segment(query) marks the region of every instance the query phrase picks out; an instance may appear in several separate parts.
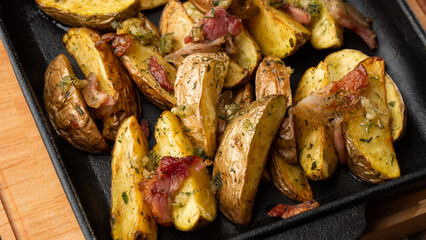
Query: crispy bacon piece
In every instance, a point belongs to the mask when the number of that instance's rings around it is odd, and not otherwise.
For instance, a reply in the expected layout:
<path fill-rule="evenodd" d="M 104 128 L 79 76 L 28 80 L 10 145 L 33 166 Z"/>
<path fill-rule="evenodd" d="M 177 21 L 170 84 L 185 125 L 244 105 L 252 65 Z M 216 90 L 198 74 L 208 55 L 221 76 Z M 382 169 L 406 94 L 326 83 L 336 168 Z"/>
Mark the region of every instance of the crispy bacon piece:
<path fill-rule="evenodd" d="M 103 35 L 101 40 L 96 42 L 95 45 L 96 48 L 101 49 L 103 48 L 103 44 L 107 42 L 113 41 L 112 44 L 113 49 L 114 47 L 114 54 L 119 57 L 120 57 L 126 54 L 129 49 L 133 46 L 133 37 L 129 34 L 122 34 L 108 33 Z"/>
<path fill-rule="evenodd" d="M 169 226 L 172 224 L 171 211 L 172 198 L 177 190 L 179 189 L 183 182 L 190 174 L 190 170 L 193 169 L 197 172 L 206 167 L 210 163 L 203 160 L 202 158 L 194 156 L 183 157 L 181 158 L 166 156 L 161 159 L 159 165 L 156 170 L 156 173 L 143 181 L 139 186 L 140 190 L 143 192 L 144 200 L 150 207 L 153 215 L 157 222 L 158 223 L 163 226 Z"/>
<path fill-rule="evenodd" d="M 88 84 L 82 89 L 82 93 L 85 101 L 89 107 L 96 108 L 112 106 L 116 103 L 116 101 L 113 96 L 110 95 L 102 91 L 98 90 L 98 84 L 99 84 L 95 73 L 91 72 L 88 76 L 87 78 Z"/>
<path fill-rule="evenodd" d="M 141 127 L 147 139 L 148 139 L 150 135 L 149 126 L 149 122 L 145 119 L 141 119 L 140 124 Z"/>
<path fill-rule="evenodd" d="M 216 7 L 211 10 L 205 14 L 204 18 L 196 23 L 194 27 L 200 27 L 203 32 L 205 41 L 212 41 L 222 37 L 228 34 L 235 36 L 239 35 L 242 29 L 242 24 L 241 20 L 233 15 L 228 13 L 226 10 L 221 7 Z M 188 43 L 194 41 L 190 35 L 185 38 L 185 43 Z"/>
<path fill-rule="evenodd" d="M 346 3 L 341 0 L 325 0 L 325 5 L 330 14 L 340 25 L 353 31 L 362 38 L 367 45 L 372 49 L 377 49 L 376 36 L 375 32 L 370 29 L 370 25 L 371 19 L 366 17 L 355 8 L 347 3 Z"/>
<path fill-rule="evenodd" d="M 315 208 L 319 206 L 318 202 L 314 200 L 308 200 L 296 205 L 289 205 L 279 204 L 273 208 L 273 209 L 268 212 L 268 215 L 272 217 L 281 217 L 284 219 L 294 216 L 301 213 Z"/>
<path fill-rule="evenodd" d="M 355 69 L 350 72 L 337 82 L 333 82 L 322 88 L 316 91 L 302 100 L 295 106 L 294 111 L 295 115 L 301 118 L 324 123 L 328 123 L 331 119 L 344 116 L 346 112 L 354 107 L 359 101 L 363 92 L 364 92 L 369 83 L 367 69 L 360 63 Z"/>
<path fill-rule="evenodd" d="M 311 19 L 310 14 L 303 10 L 303 9 L 292 6 L 286 3 L 284 4 L 283 4 L 281 8 L 282 8 L 284 12 L 285 12 L 295 19 L 297 21 L 302 24 L 308 25 L 311 21 Z"/>
<path fill-rule="evenodd" d="M 173 92 L 174 88 L 172 84 L 168 81 L 167 74 L 167 72 L 164 66 L 160 65 L 155 57 L 156 56 L 151 56 L 148 63 L 148 68 L 149 72 L 155 79 L 159 84 L 161 88 L 162 88 L 169 92 Z"/>
<path fill-rule="evenodd" d="M 339 160 L 341 164 L 345 164 L 347 159 L 343 137 L 341 123 L 343 120 L 343 118 L 337 118 L 332 121 L 333 129 L 333 140 L 334 146 L 338 156 Z"/>

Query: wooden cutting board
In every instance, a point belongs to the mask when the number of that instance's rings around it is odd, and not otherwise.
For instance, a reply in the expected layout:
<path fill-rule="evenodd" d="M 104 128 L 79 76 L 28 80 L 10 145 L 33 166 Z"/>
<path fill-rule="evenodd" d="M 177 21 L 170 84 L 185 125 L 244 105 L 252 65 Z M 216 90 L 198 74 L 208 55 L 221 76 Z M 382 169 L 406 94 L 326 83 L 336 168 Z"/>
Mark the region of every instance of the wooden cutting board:
<path fill-rule="evenodd" d="M 59 181 L 19 86 L 2 43 L 0 43 L 0 195 L 0 239 L 84 239 L 81 231 Z M 426 187 L 409 194 L 367 206 L 367 227 L 364 239 L 397 239 L 421 230 L 426 229 Z M 407 0 L 422 24 L 426 26 L 425 8 L 426 0 Z"/>

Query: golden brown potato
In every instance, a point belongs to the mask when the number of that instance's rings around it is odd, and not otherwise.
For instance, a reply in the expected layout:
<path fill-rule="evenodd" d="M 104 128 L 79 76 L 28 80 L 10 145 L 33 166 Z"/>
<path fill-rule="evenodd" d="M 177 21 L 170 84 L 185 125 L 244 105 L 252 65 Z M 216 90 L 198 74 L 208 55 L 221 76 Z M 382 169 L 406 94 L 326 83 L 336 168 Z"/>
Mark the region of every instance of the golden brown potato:
<path fill-rule="evenodd" d="M 304 201 L 313 199 L 313 194 L 307 178 L 306 177 L 303 172 L 303 170 L 299 164 L 291 164 L 287 163 L 283 157 L 279 154 L 277 150 L 271 148 L 269 155 L 269 161 L 268 163 L 270 172 L 274 185 L 287 197 L 297 201 Z"/>
<path fill-rule="evenodd" d="M 244 69 L 247 69 L 249 73 L 247 74 L 250 76 L 254 71 L 260 62 L 262 57 L 259 46 L 257 44 L 245 28 L 243 26 L 241 33 L 233 39 L 235 47 L 239 50 L 235 54 L 231 54 L 230 57 L 240 66 Z"/>
<path fill-rule="evenodd" d="M 369 57 L 360 63 L 366 68 L 369 75 L 369 84 L 364 94 L 361 103 L 365 108 L 357 110 L 367 112 L 344 122 L 342 126 L 348 159 L 348 164 L 349 168 L 356 176 L 365 181 L 372 183 L 380 183 L 400 176 L 400 169 L 396 157 L 392 141 L 390 125 L 390 119 L 386 99 L 385 76 L 384 70 L 385 66 L 384 62 L 381 58 L 373 57 Z"/>
<path fill-rule="evenodd" d="M 112 171 L 111 182 L 111 233 L 113 239 L 126 239 L 130 240 L 139 239 L 157 239 L 157 228 L 155 220 L 152 216 L 150 207 L 144 201 L 144 197 L 138 186 L 143 179 L 144 164 L 142 160 L 147 156 L 148 150 L 148 143 L 144 133 L 138 123 L 136 118 L 133 116 L 126 119 L 121 125 L 119 129 L 112 154 L 111 171 Z"/>
<path fill-rule="evenodd" d="M 173 199 L 172 208 L 172 216 L 173 222 L 176 228 L 183 231 L 192 231 L 201 228 L 214 220 L 217 213 L 217 208 L 215 196 L 211 189 L 211 181 L 209 172 L 206 168 L 198 172 L 192 170 L 189 177 L 185 180 Z M 198 154 L 197 150 L 186 136 L 181 122 L 177 116 L 166 110 L 158 120 L 155 129 L 155 138 L 157 143 L 153 149 L 151 154 L 157 161 L 164 156 L 181 157 L 189 156 Z"/>
<path fill-rule="evenodd" d="M 297 147 L 298 157 L 299 162 L 302 167 L 305 174 L 310 180 L 322 180 L 331 177 L 334 173 L 338 163 L 338 159 L 327 128 L 324 124 L 318 123 L 300 118 L 296 116 L 295 119 L 295 127 Z M 300 81 L 294 95 L 294 103 L 295 105 L 313 92 L 329 84 L 328 64 L 324 62 L 320 62 L 316 68 L 313 67 L 307 70 Z"/>
<path fill-rule="evenodd" d="M 282 11 L 269 6 L 269 2 L 265 0 L 254 0 L 254 2 L 260 9 L 260 14 L 245 21 L 246 26 L 251 35 L 260 47 L 263 55 L 270 56 L 275 56 L 279 58 L 284 58 L 292 54 L 306 42 L 310 38 L 310 33 L 306 28 Z"/>
<path fill-rule="evenodd" d="M 233 222 L 240 225 L 246 225 L 251 221 L 252 210 L 256 193 L 266 161 L 270 147 L 285 113 L 287 103 L 283 95 L 271 95 L 253 102 L 239 111 L 227 127 L 222 140 L 220 144 L 214 161 L 213 176 L 222 180 L 222 187 L 218 190 L 217 195 L 219 206 L 224 215 Z"/>
<path fill-rule="evenodd" d="M 403 135 L 405 131 L 406 123 L 406 109 L 404 101 L 402 96 L 397 86 L 392 79 L 387 73 L 385 79 L 386 95 L 386 99 L 390 113 L 392 138 L 394 142 L 398 141 Z M 330 77 L 331 81 L 337 81 L 345 75 L 350 71 L 354 69 L 361 61 L 365 60 L 368 56 L 357 50 L 345 49 L 340 51 L 330 54 L 326 57 L 324 61 L 328 63 L 329 67 Z"/>
<path fill-rule="evenodd" d="M 289 107 L 293 104 L 290 83 L 290 76 L 292 72 L 292 69 L 286 66 L 283 61 L 276 57 L 272 57 L 268 56 L 263 59 L 257 71 L 255 85 L 256 99 L 259 99 L 265 96 L 273 94 L 281 94 L 285 96 L 287 100 L 287 108 L 288 110 L 284 119 L 279 129 L 276 137 L 274 141 L 273 146 L 279 153 L 287 163 L 293 164 L 297 164 L 297 155 L 296 142 L 294 128 L 294 115 Z"/>
<path fill-rule="evenodd" d="M 64 81 L 68 78 L 76 79 L 74 72 L 68 60 L 64 54 L 59 54 L 49 65 L 45 73 L 44 96 L 44 102 L 49 119 L 57 133 L 68 142 L 75 147 L 88 152 L 97 153 L 104 152 L 109 149 L 107 144 L 98 129 L 88 110 L 85 102 L 79 91 L 72 82 Z"/>
<path fill-rule="evenodd" d="M 116 102 L 112 108 L 111 112 L 105 115 L 99 108 L 93 109 L 98 116 L 103 122 L 103 127 L 102 134 L 104 138 L 111 141 L 115 140 L 116 133 L 120 124 L 128 117 L 133 115 L 138 116 L 140 111 L 138 96 L 126 71 L 119 61 L 114 55 L 107 44 L 103 43 L 101 48 L 96 48 L 95 43 L 101 39 L 100 33 L 86 28 L 72 28 L 63 36 L 63 41 L 70 55 L 74 57 L 84 75 L 87 77 L 92 72 L 95 74 L 99 84 L 99 90 L 113 97 Z"/>
<path fill-rule="evenodd" d="M 120 34 L 128 33 L 132 35 L 134 40 L 134 44 L 121 59 L 124 65 L 127 69 L 131 77 L 145 97 L 153 103 L 164 110 L 170 109 L 176 106 L 176 99 L 173 92 L 168 91 L 160 86 L 160 85 L 150 72 L 148 67 L 149 59 L 154 56 L 159 64 L 165 67 L 167 74 L 167 79 L 173 86 L 176 76 L 176 69 L 164 60 L 158 49 L 160 46 L 159 34 L 156 28 L 146 17 L 141 14 L 140 13 L 138 18 L 130 18 L 123 22 L 121 27 L 117 29 L 117 33 Z M 141 36 L 136 34 L 141 32 Z"/>
<path fill-rule="evenodd" d="M 160 6 L 164 5 L 169 1 L 167 0 L 140 0 L 140 11 L 147 10 L 159 7 Z"/>
<path fill-rule="evenodd" d="M 311 37 L 310 41 L 312 45 L 315 49 L 340 48 L 343 43 L 343 27 L 338 24 L 332 17 L 329 13 L 326 7 L 323 6 L 323 3 L 321 3 L 321 7 L 320 14 L 319 18 L 313 20 L 313 22 L 309 25 L 309 29 L 311 32 Z"/>
<path fill-rule="evenodd" d="M 177 108 L 172 111 L 180 116 L 185 127 L 189 130 L 188 135 L 195 143 L 197 147 L 201 147 L 207 156 L 212 157 L 216 152 L 216 139 L 217 117 L 216 108 L 218 99 L 222 89 L 224 79 L 228 71 L 229 61 L 227 54 L 223 53 L 201 53 L 190 55 L 184 59 L 178 70 L 175 85 L 175 96 L 177 100 Z"/>
<path fill-rule="evenodd" d="M 118 0 L 120 1 L 112 0 L 93 0 L 89 1 L 77 0 L 60 1 L 56 0 L 36 0 L 36 2 L 42 11 L 62 23 L 67 25 L 79 27 L 87 27 L 102 30 L 111 30 L 112 28 L 111 24 L 115 21 L 119 21 L 135 15 L 139 11 L 140 0 Z"/>

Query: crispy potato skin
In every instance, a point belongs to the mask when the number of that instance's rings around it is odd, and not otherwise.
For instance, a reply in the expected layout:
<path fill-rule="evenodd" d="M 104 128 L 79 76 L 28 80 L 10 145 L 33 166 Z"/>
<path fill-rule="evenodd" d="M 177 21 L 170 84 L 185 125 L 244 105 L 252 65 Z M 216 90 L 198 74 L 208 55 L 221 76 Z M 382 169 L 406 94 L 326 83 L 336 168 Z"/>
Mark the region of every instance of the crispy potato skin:
<path fill-rule="evenodd" d="M 95 109 L 93 110 L 103 122 L 103 127 L 102 134 L 104 138 L 111 141 L 115 140 L 116 133 L 120 124 L 128 117 L 133 115 L 138 116 L 140 112 L 138 96 L 126 71 L 119 61 L 114 55 L 108 45 L 105 42 L 101 50 L 95 47 L 95 43 L 101 39 L 100 33 L 87 28 L 72 28 L 63 36 L 63 41 L 70 55 L 75 58 L 81 70 L 86 77 L 92 72 L 96 74 L 97 79 L 99 82 L 99 90 L 111 95 L 116 101 L 111 114 L 104 116 Z"/>
<path fill-rule="evenodd" d="M 73 84 L 70 84 L 69 90 L 65 93 L 60 87 L 60 81 L 63 77 L 68 76 L 75 77 L 74 71 L 65 55 L 60 54 L 50 63 L 45 73 L 44 98 L 45 107 L 50 121 L 58 134 L 76 148 L 93 153 L 106 152 L 109 148 L 106 142 L 97 128 L 96 124 L 92 118 L 84 100 L 79 91 Z"/>
<path fill-rule="evenodd" d="M 305 174 L 310 180 L 322 180 L 330 178 L 334 173 L 338 163 L 338 159 L 330 137 L 328 128 L 323 124 L 299 118 L 296 115 L 295 120 L 295 127 L 297 147 L 298 157 L 299 162 L 302 167 Z M 324 62 L 320 62 L 316 68 L 313 67 L 307 70 L 300 81 L 294 95 L 294 105 L 313 92 L 329 84 L 328 69 L 328 65 Z"/>
<path fill-rule="evenodd" d="M 166 4 L 169 1 L 167 0 L 141 0 L 140 3 L 140 11 L 146 10 L 153 9 Z"/>
<path fill-rule="evenodd" d="M 224 53 L 202 53 L 198 54 L 193 54 L 185 58 L 178 69 L 175 85 L 175 96 L 177 100 L 177 106 L 186 109 L 180 116 L 185 127 L 189 130 L 188 135 L 195 143 L 197 147 L 202 147 L 207 155 L 211 157 L 215 155 L 217 146 L 216 141 L 217 116 L 216 109 L 218 99 L 221 92 L 224 80 L 228 70 L 229 62 L 228 56 Z"/>
<path fill-rule="evenodd" d="M 176 228 L 183 231 L 193 231 L 202 227 L 213 221 L 216 217 L 217 211 L 216 199 L 210 187 L 210 175 L 208 169 L 204 169 L 198 172 L 192 171 L 190 175 L 184 182 L 174 197 L 172 205 L 172 218 Z M 159 119 L 156 125 L 155 138 L 157 142 L 152 152 L 159 159 L 164 156 L 181 157 L 194 155 L 195 149 L 191 142 L 186 136 L 181 122 L 177 116 L 166 110 Z"/>
<path fill-rule="evenodd" d="M 108 1 L 96 0 L 92 1 L 72 0 L 68 1 L 46 0 L 36 0 L 36 2 L 43 12 L 62 23 L 70 26 L 81 27 L 87 27 L 99 30 L 112 30 L 111 23 L 116 20 L 119 21 L 134 16 L 138 12 L 140 4 L 140 0 L 120 0 L 118 4 L 117 1 Z"/>
<path fill-rule="evenodd" d="M 132 240 L 141 239 L 157 239 L 157 227 L 148 205 L 144 203 L 144 197 L 138 186 L 144 177 L 143 174 L 144 165 L 142 159 L 147 156 L 148 150 L 148 142 L 136 118 L 133 116 L 126 119 L 121 125 L 119 129 L 112 154 L 111 171 L 112 169 L 111 192 L 111 234 L 114 239 Z"/>
<path fill-rule="evenodd" d="M 402 96 L 400 92 L 398 87 L 389 75 L 385 73 L 386 99 L 390 113 L 391 129 L 392 138 L 394 142 L 399 141 L 402 137 L 405 131 L 406 125 L 407 119 L 406 121 L 407 116 L 406 107 Z M 332 81 L 336 81 L 343 77 L 348 72 L 354 69 L 361 61 L 365 60 L 368 56 L 361 52 L 357 50 L 349 49 L 346 49 L 330 54 L 323 60 L 329 64 L 330 78 Z"/>
<path fill-rule="evenodd" d="M 176 69 L 170 64 L 163 60 L 163 56 L 159 53 L 158 48 L 160 43 L 158 30 L 146 17 L 141 14 L 139 14 L 138 18 L 132 18 L 128 19 L 121 24 L 124 27 L 116 29 L 118 34 L 131 33 L 130 29 L 140 27 L 152 32 L 155 36 L 155 40 L 150 45 L 143 44 L 135 38 L 134 44 L 121 59 L 124 65 L 128 71 L 132 79 L 137 85 L 140 91 L 144 94 L 147 99 L 162 109 L 167 110 L 176 106 L 176 99 L 173 92 L 169 92 L 161 87 L 156 80 L 150 73 L 148 67 L 148 61 L 153 56 L 157 59 L 158 63 L 166 68 L 168 80 L 173 86 L 176 76 Z"/>
<path fill-rule="evenodd" d="M 392 141 L 390 125 L 390 118 L 386 101 L 385 74 L 384 70 L 385 66 L 383 59 L 375 57 L 370 57 L 361 62 L 367 70 L 369 77 L 369 84 L 362 96 L 370 102 L 365 107 L 367 114 L 361 114 L 361 116 L 355 117 L 343 123 L 342 127 L 346 148 L 348 155 L 348 165 L 352 173 L 364 181 L 371 183 L 380 183 L 400 176 L 400 171 Z M 374 117 L 367 118 L 369 111 L 368 109 L 374 109 Z"/>
<path fill-rule="evenodd" d="M 215 158 L 213 172 L 213 176 L 220 175 L 222 182 L 222 187 L 218 190 L 217 195 L 219 206 L 224 215 L 233 222 L 240 225 L 246 225 L 251 221 L 252 210 L 256 193 L 267 158 L 269 149 L 285 113 L 286 103 L 285 97 L 281 95 L 271 95 L 253 102 L 239 111 L 227 127 Z"/>
<path fill-rule="evenodd" d="M 268 56 L 263 59 L 257 71 L 255 86 L 256 98 L 259 99 L 265 96 L 273 94 L 281 94 L 285 96 L 287 100 L 287 108 L 288 110 L 284 119 L 278 131 L 278 133 L 274 141 L 274 147 L 283 157 L 285 161 L 291 164 L 297 164 L 297 155 L 296 142 L 294 128 L 294 115 L 289 107 L 293 104 L 290 82 L 291 69 L 286 66 L 279 58 Z"/>
<path fill-rule="evenodd" d="M 331 16 L 325 6 L 322 3 L 322 7 L 320 11 L 320 15 L 318 19 L 314 19 L 313 22 L 309 25 L 309 29 L 312 35 L 310 41 L 313 47 L 317 49 L 340 48 L 343 43 L 343 27 L 338 24 Z"/>
<path fill-rule="evenodd" d="M 264 0 L 254 0 L 255 5 L 260 9 L 259 15 L 245 20 L 245 24 L 252 37 L 257 42 L 264 56 L 275 56 L 279 58 L 284 58 L 292 54 L 308 40 L 310 36 L 310 32 L 303 26 L 288 15 L 281 11 L 270 6 L 268 2 Z"/>
<path fill-rule="evenodd" d="M 313 199 L 313 193 L 309 184 L 308 180 L 304 174 L 302 169 L 299 164 L 290 164 L 286 162 L 279 152 L 275 149 L 271 149 L 269 156 L 269 162 L 268 162 L 270 174 L 272 176 L 272 180 L 275 186 L 287 197 L 297 201 L 304 201 Z"/>

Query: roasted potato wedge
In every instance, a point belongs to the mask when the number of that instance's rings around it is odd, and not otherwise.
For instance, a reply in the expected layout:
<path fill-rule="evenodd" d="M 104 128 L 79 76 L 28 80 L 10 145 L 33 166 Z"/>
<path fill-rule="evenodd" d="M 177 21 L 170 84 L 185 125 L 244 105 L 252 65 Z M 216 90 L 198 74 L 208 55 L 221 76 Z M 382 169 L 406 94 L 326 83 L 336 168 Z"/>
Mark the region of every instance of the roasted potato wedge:
<path fill-rule="evenodd" d="M 165 5 L 168 1 L 169 0 L 140 0 L 140 9 L 141 11 L 146 10 L 157 8 L 157 7 Z"/>
<path fill-rule="evenodd" d="M 245 24 L 252 37 L 260 47 L 262 54 L 268 56 L 275 56 L 279 58 L 284 58 L 292 54 L 308 40 L 310 36 L 310 32 L 305 27 L 283 12 L 270 6 L 268 1 L 264 0 L 254 0 L 255 5 L 260 8 L 260 13 L 255 17 L 245 20 Z"/>
<path fill-rule="evenodd" d="M 220 6 L 228 10 L 232 14 L 236 16 L 241 19 L 245 19 L 249 18 L 254 17 L 259 14 L 259 9 L 253 2 L 253 0 L 191 0 L 191 3 L 197 7 L 201 12 L 205 13 L 216 6 Z"/>
<path fill-rule="evenodd" d="M 290 164 L 286 162 L 279 152 L 275 149 L 271 149 L 269 155 L 269 162 L 268 162 L 270 174 L 272 178 L 274 185 L 286 196 L 291 199 L 298 201 L 304 201 L 313 199 L 313 193 L 309 184 L 308 180 L 304 174 L 303 170 L 299 164 Z"/>
<path fill-rule="evenodd" d="M 204 17 L 204 13 L 199 10 L 191 1 L 187 1 L 183 3 L 183 5 L 186 10 L 188 14 L 194 22 L 195 21 L 200 18 Z"/>
<path fill-rule="evenodd" d="M 35 0 L 41 10 L 53 18 L 64 24 L 72 26 L 93 28 L 99 30 L 111 30 L 113 21 L 119 21 L 135 15 L 139 11 L 140 0 L 122 0 L 118 1 L 112 0 L 95 0 L 89 1 L 75 0 L 69 1 L 47 0 Z"/>
<path fill-rule="evenodd" d="M 173 85 L 176 78 L 176 69 L 164 60 L 158 49 L 159 34 L 156 28 L 146 17 L 139 13 L 139 18 L 130 18 L 123 22 L 121 27 L 117 29 L 117 33 L 120 34 L 128 33 L 134 36 L 134 44 L 121 59 L 124 65 L 127 69 L 131 77 L 145 97 L 153 103 L 164 110 L 170 109 L 176 106 L 176 99 L 173 92 L 170 92 L 160 86 L 160 85 L 150 72 L 148 67 L 149 59 L 154 56 L 159 64 L 165 67 L 167 74 L 167 80 Z M 150 43 L 140 42 L 134 32 L 141 32 L 153 38 Z M 146 42 L 147 37 L 140 37 Z"/>
<path fill-rule="evenodd" d="M 287 100 L 287 113 L 279 129 L 273 144 L 275 149 L 279 152 L 287 163 L 293 164 L 297 164 L 297 155 L 296 142 L 294 130 L 294 115 L 289 107 L 293 104 L 290 83 L 290 76 L 292 72 L 292 69 L 286 66 L 283 61 L 276 57 L 271 57 L 269 56 L 264 58 L 259 67 L 256 74 L 255 88 L 256 100 L 272 94 L 281 94 L 285 96 Z"/>
<path fill-rule="evenodd" d="M 225 216 L 233 222 L 240 225 L 246 225 L 251 221 L 252 210 L 256 193 L 266 161 L 270 147 L 285 113 L 287 103 L 283 95 L 271 95 L 253 102 L 239 111 L 227 127 L 219 147 L 214 161 L 213 176 L 222 180 L 222 187 L 218 190 L 217 195 L 219 206 Z"/>
<path fill-rule="evenodd" d="M 262 57 L 261 53 L 260 48 L 245 28 L 243 26 L 241 33 L 234 38 L 234 44 L 238 50 L 237 53 L 229 55 L 231 58 L 236 61 L 237 64 L 243 68 L 248 70 L 250 76 L 252 74 L 260 62 Z"/>
<path fill-rule="evenodd" d="M 360 63 L 365 67 L 369 75 L 369 84 L 366 90 L 363 94 L 364 100 L 360 103 L 365 107 L 366 114 L 362 114 L 347 121 L 343 122 L 342 128 L 348 157 L 348 166 L 352 173 L 363 180 L 372 183 L 380 183 L 400 176 L 400 171 L 392 141 L 389 112 L 386 100 L 385 75 L 385 62 L 380 58 L 374 57 L 370 57 Z M 361 109 L 357 111 L 365 111 Z"/>
<path fill-rule="evenodd" d="M 144 177 L 142 173 L 145 166 L 142 160 L 148 155 L 148 142 L 136 118 L 133 116 L 126 119 L 121 125 L 118 131 L 112 154 L 111 171 L 112 169 L 111 204 L 111 232 L 113 239 L 157 239 L 157 228 L 155 220 L 152 216 L 150 206 L 144 203 L 144 197 L 138 186 Z"/>
<path fill-rule="evenodd" d="M 200 53 L 190 55 L 184 59 L 178 70 L 175 85 L 175 96 L 177 100 L 177 107 L 174 111 L 181 117 L 183 124 L 189 130 L 188 135 L 193 140 L 197 147 L 201 147 L 207 156 L 211 157 L 215 155 L 217 146 L 216 141 L 217 115 L 216 110 L 217 102 L 223 86 L 224 79 L 228 71 L 229 61 L 227 54 L 223 53 Z"/>
<path fill-rule="evenodd" d="M 390 113 L 391 129 L 392 138 L 394 142 L 398 141 L 403 135 L 405 131 L 407 114 L 405 104 L 402 96 L 396 84 L 388 74 L 385 75 L 386 99 Z M 324 61 L 328 63 L 329 67 L 330 77 L 331 81 L 337 81 L 345 75 L 350 71 L 354 69 L 361 61 L 365 60 L 368 56 L 357 50 L 345 49 L 340 51 L 330 54 L 326 57 Z"/>
<path fill-rule="evenodd" d="M 102 134 L 104 138 L 111 141 L 115 140 L 116 133 L 120 124 L 128 117 L 133 115 L 138 116 L 140 112 L 138 96 L 126 71 L 119 61 L 114 55 L 107 44 L 103 43 L 101 48 L 96 48 L 95 43 L 101 39 L 100 33 L 87 28 L 72 28 L 63 36 L 63 41 L 70 55 L 75 59 L 86 78 L 92 71 L 96 75 L 99 85 L 99 90 L 104 92 L 113 97 L 116 102 L 111 113 L 104 115 L 99 108 L 93 110 L 103 122 L 103 127 Z"/>
<path fill-rule="evenodd" d="M 338 159 L 327 128 L 324 124 L 314 122 L 296 117 L 295 118 L 295 127 L 297 147 L 298 157 L 299 162 L 306 176 L 312 180 L 321 180 L 326 179 L 332 176 L 338 164 Z M 329 84 L 328 64 L 324 62 L 320 62 L 317 67 L 313 67 L 307 70 L 301 79 L 295 92 L 294 99 L 294 104 L 296 104 L 313 92 Z"/>
<path fill-rule="evenodd" d="M 174 197 L 172 205 L 172 218 L 176 228 L 183 231 L 192 231 L 201 228 L 214 220 L 217 213 L 217 208 L 215 196 L 211 190 L 209 170 L 206 168 L 198 172 L 192 170 L 189 177 L 184 182 Z M 155 138 L 157 143 L 151 152 L 157 161 L 164 156 L 181 157 L 195 155 L 198 153 L 189 139 L 185 136 L 185 130 L 182 126 L 181 122 L 177 116 L 166 110 L 161 116 L 158 121 L 155 128 Z"/>
<path fill-rule="evenodd" d="M 64 54 L 60 54 L 50 63 L 45 73 L 44 96 L 44 103 L 49 119 L 57 133 L 68 142 L 76 148 L 93 153 L 106 152 L 109 148 L 106 142 L 97 128 L 95 121 L 92 118 L 84 100 L 79 91 L 72 82 L 66 83 L 62 80 L 67 77 L 76 79 L 74 72 L 70 63 Z"/>

